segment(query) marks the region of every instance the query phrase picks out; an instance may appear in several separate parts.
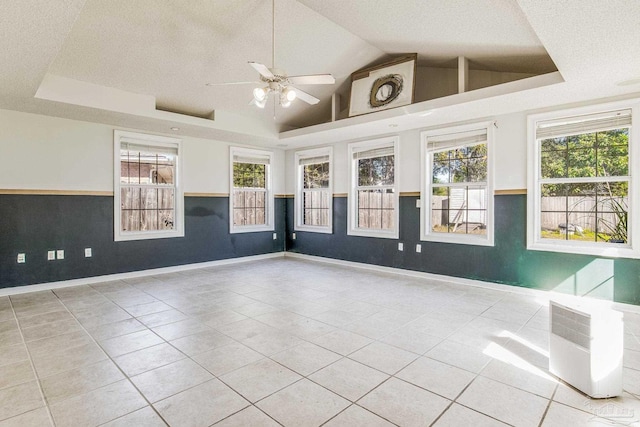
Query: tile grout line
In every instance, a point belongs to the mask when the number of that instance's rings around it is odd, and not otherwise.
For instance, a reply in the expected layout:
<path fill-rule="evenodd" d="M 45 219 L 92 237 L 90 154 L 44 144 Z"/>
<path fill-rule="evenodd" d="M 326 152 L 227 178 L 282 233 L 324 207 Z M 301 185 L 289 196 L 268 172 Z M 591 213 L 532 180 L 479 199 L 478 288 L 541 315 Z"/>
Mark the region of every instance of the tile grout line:
<path fill-rule="evenodd" d="M 260 410 L 261 409 L 254 404 L 257 403 L 282 390 L 294 384 L 303 380 L 303 379 L 307 379 L 311 381 L 315 384 L 327 390 L 332 393 L 336 394 L 342 398 L 344 398 L 344 396 L 342 396 L 329 389 L 328 389 L 322 385 L 315 382 L 311 379 L 307 378 L 308 376 L 301 375 L 303 377 L 294 382 L 282 388 L 277 390 L 262 398 L 253 403 L 250 400 L 251 405 L 256 407 L 256 408 Z M 380 342 L 379 339 L 374 339 L 364 336 L 362 336 L 368 339 L 372 339 L 372 342 L 364 345 L 363 346 L 356 349 L 346 355 L 342 355 L 343 354 L 335 353 L 341 356 L 343 356 L 338 361 L 343 359 L 347 359 L 352 360 L 357 363 L 361 363 L 348 357 L 349 356 L 367 346 L 371 344 L 376 342 Z M 376 388 L 383 384 L 391 378 L 395 378 L 401 381 L 405 382 L 405 381 L 394 376 L 396 374 L 390 375 L 385 372 L 381 371 L 378 369 L 365 364 L 363 364 L 363 365 L 376 370 L 386 375 L 389 375 L 389 378 L 388 378 L 384 381 L 372 389 L 368 391 L 365 395 L 368 394 Z M 379 313 L 379 311 L 352 322 L 348 322 L 347 324 L 340 326 L 336 326 L 329 324 L 327 325 L 334 327 L 335 327 L 339 330 L 353 333 L 354 332 L 352 332 L 342 328 L 345 326 L 349 326 L 348 325 L 357 321 L 365 319 Z M 267 326 L 276 329 L 274 330 L 282 331 L 279 327 L 275 327 L 260 320 L 259 319 L 255 319 L 255 317 L 248 316 L 248 318 L 252 319 Z M 271 358 L 272 355 L 268 355 L 263 353 L 257 352 L 259 353 L 266 358 L 274 362 L 279 364 L 285 368 L 289 370 L 291 369 L 287 367 L 286 366 Z M 474 319 L 478 317 L 480 317 L 480 315 L 475 315 L 474 317 L 464 324 L 462 325 L 458 328 L 450 333 L 447 337 L 451 336 L 453 334 L 458 330 L 466 325 Z M 296 314 L 300 315 L 299 314 L 287 309 L 288 307 L 283 308 L 278 306 L 274 306 L 272 307 L 276 307 L 276 309 Z M 392 334 L 403 326 L 412 322 L 407 322 L 402 325 L 389 332 L 390 333 L 383 336 L 386 336 Z M 217 378 L 227 386 L 242 396 L 242 394 L 237 391 L 232 387 L 228 384 L 223 381 L 219 378 L 219 377 L 213 376 Z M 422 389 L 426 391 L 440 396 L 439 394 L 429 390 L 422 388 L 424 387 L 417 386 L 417 387 Z M 223 333 L 225 335 L 234 340 L 242 345 L 246 345 L 241 342 L 243 341 L 238 341 L 234 338 L 227 335 Z M 382 307 L 380 311 L 385 310 L 394 310 L 392 309 L 387 307 L 379 306 L 377 307 Z M 261 303 L 265 304 L 264 303 L 263 301 L 257 300 L 255 298 L 247 297 L 255 301 Z M 425 315 L 422 315 L 417 318 L 412 320 L 413 321 L 423 317 L 429 317 Z M 327 350 L 336 353 L 333 350 L 327 348 L 320 345 L 321 348 L 325 348 Z M 427 357 L 423 355 L 425 354 L 430 350 L 428 350 L 422 355 L 418 355 L 418 359 L 420 357 Z M 356 401 L 351 401 L 350 399 L 346 399 L 346 400 L 351 402 L 352 405 L 357 403 L 354 402 Z M 308 319 L 319 321 L 316 319 L 312 318 L 302 315 L 303 317 L 310 318 Z M 298 337 L 296 337 L 301 339 L 305 342 L 310 342 L 303 338 Z M 319 370 L 326 368 L 327 367 L 323 367 L 313 372 L 317 372 Z M 494 305 L 490 305 L 485 311 L 491 308 Z M 443 338 L 442 337 L 441 342 L 447 339 L 448 338 Z M 439 415 L 440 417 L 445 411 L 446 413 L 446 409 Z M 452 400 L 451 402 L 447 408 L 454 402 Z M 400 369 L 399 368 L 398 372 L 403 369 L 404 369 L 404 367 Z M 444 396 L 440 397 L 450 400 Z M 408 383 L 413 385 L 416 386 L 416 385 L 412 383 L 408 382 Z M 413 361 L 417 360 L 417 358 L 410 362 L 413 363 Z M 152 297 L 157 299 L 155 296 L 151 295 Z M 312 344 L 317 345 L 319 345 L 312 342 L 311 343 Z M 475 372 L 476 376 L 480 374 Z M 126 308 L 120 307 L 123 308 L 126 312 Z M 187 314 L 184 314 L 189 317 L 191 317 Z M 319 322 L 327 324 L 324 322 L 320 321 Z M 376 416 L 380 416 L 381 415 L 375 414 Z M 159 300 L 163 303 L 165 301 Z M 354 300 L 355 303 L 358 300 Z M 235 310 L 233 309 L 229 309 L 233 311 Z M 330 332 L 326 334 L 330 334 L 332 332 Z M 296 336 L 293 334 L 288 334 L 291 335 Z M 296 346 L 294 346 L 290 348 L 294 348 Z M 288 349 L 286 349 L 282 351 L 286 351 Z M 241 369 L 242 367 L 235 369 Z M 218 330 L 214 328 L 213 328 L 211 329 Z M 238 294 L 244 296 L 246 295 Z M 272 305 L 267 303 L 266 303 L 268 305 Z M 356 333 L 355 333 L 356 335 L 360 335 Z M 197 363 L 195 360 L 193 362 Z M 114 304 L 118 304 L 116 303 L 114 302 Z M 236 322 L 232 322 L 230 323 L 234 323 Z M 296 374 L 300 374 L 298 373 L 296 372 Z M 363 395 L 361 398 L 364 397 Z M 417 353 L 412 353 L 415 354 Z M 328 365 L 329 366 L 332 364 Z M 229 371 L 232 372 L 234 371 Z"/>
<path fill-rule="evenodd" d="M 46 400 L 39 376 L 36 370 L 35 365 L 32 358 L 30 349 L 26 343 L 22 330 L 20 326 L 20 321 L 16 313 L 13 301 L 9 295 L 9 302 L 21 337 L 22 343 L 27 353 L 30 365 L 36 381 L 41 398 L 52 426 L 56 425 L 47 400 Z"/>
<path fill-rule="evenodd" d="M 166 425 L 170 425 L 155 408 L 133 382 L 131 379 L 120 367 L 98 342 L 91 333 L 88 332 L 84 326 L 70 310 L 61 298 L 53 291 L 52 291 L 68 312 L 76 321 L 80 327 L 100 349 L 105 354 L 107 358 L 121 373 L 147 403 L 149 407 L 153 410 Z M 103 424 L 110 422 L 128 415 L 143 408 L 137 408 L 137 409 L 107 421 Z M 81 396 L 111 385 L 111 383 L 102 387 L 81 394 L 77 396 Z M 89 285 L 81 285 L 86 286 L 92 287 Z"/>
<path fill-rule="evenodd" d="M 228 384 L 224 382 L 221 378 L 213 373 L 203 366 L 191 356 L 183 352 L 174 346 L 168 341 L 161 337 L 154 331 L 148 326 L 143 323 L 143 324 L 147 329 L 155 334 L 167 344 L 174 348 L 181 353 L 185 355 L 185 359 L 189 359 L 207 372 L 212 375 L 213 379 L 215 379 L 219 381 L 247 401 L 249 405 L 230 415 L 224 418 L 225 419 L 236 414 L 249 407 L 252 406 L 264 413 L 264 412 L 252 402 Z M 131 380 L 129 376 L 124 373 L 113 359 L 112 361 L 114 364 L 132 384 L 136 389 L 149 404 L 149 405 L 164 422 L 168 425 L 170 425 L 158 412 L 155 408 L 153 404 L 148 401 L 148 399 L 144 395 Z M 141 291 L 157 300 L 170 306 L 177 311 L 183 314 L 188 318 L 194 320 L 193 317 L 172 306 L 168 304 L 163 300 L 158 298 L 151 294 L 149 294 L 145 291 Z M 200 383 L 179 391 L 171 395 L 159 400 L 158 402 L 167 399 L 176 395 L 194 388 L 199 386 L 209 381 L 208 379 L 206 382 Z M 124 310 L 135 319 L 138 318 L 130 314 L 126 309 L 116 302 L 110 299 L 97 289 L 95 290 L 104 296 L 115 305 Z M 234 338 L 227 335 L 221 332 L 216 329 L 205 324 L 208 327 L 212 330 L 225 336 L 237 343 L 244 345 L 239 341 Z M 166 366 L 176 362 L 172 362 L 153 369 L 157 369 Z M 163 325 L 159 325 L 155 327 L 163 326 L 178 322 L 180 321 L 172 322 Z M 257 352 L 266 358 L 269 356 Z M 215 422 L 214 425 L 222 421 L 222 419 Z M 223 347 L 225 345 L 221 346 L 215 347 L 211 349 Z M 105 350 L 105 354 L 111 359 L 111 358 Z M 268 417 L 274 419 L 270 415 L 265 413 Z M 139 350 L 136 350 L 126 354 L 132 353 Z M 180 337 L 176 339 L 184 338 L 185 337 Z M 243 368 L 242 367 L 235 369 L 235 370 Z M 148 370 L 144 372 L 149 372 Z M 228 373 L 234 370 L 227 372 Z M 282 390 L 281 389 L 275 392 Z M 289 386 L 285 386 L 285 388 Z"/>
<path fill-rule="evenodd" d="M 359 351 L 363 348 L 367 347 L 373 343 L 378 343 L 382 342 L 381 339 L 388 335 L 393 333 L 399 329 L 403 327 L 399 325 L 399 327 L 390 332 L 382 337 L 376 339 L 372 339 L 372 342 L 364 345 L 364 346 L 357 349 L 345 356 L 340 354 L 340 359 L 337 360 L 341 360 L 347 358 L 345 359 L 354 360 L 350 358 L 355 352 Z M 301 340 L 301 341 L 298 345 L 301 345 L 306 342 L 310 343 L 314 345 L 317 345 L 322 348 L 325 348 L 305 338 L 292 334 L 277 327 L 272 326 L 263 322 L 261 321 L 263 320 L 258 320 L 251 316 L 247 316 L 247 319 L 252 319 L 256 321 L 264 324 L 268 326 L 277 330 L 285 332 L 291 335 L 295 336 Z M 531 315 L 529 319 L 520 326 L 517 330 L 518 331 L 519 331 L 526 327 L 529 323 L 539 312 L 542 308 L 540 308 L 537 310 Z M 136 287 L 138 286 L 127 284 L 130 286 L 140 292 L 143 292 L 147 294 L 153 296 L 154 300 L 159 301 L 165 304 L 166 304 L 163 299 L 157 297 L 151 294 L 148 294 L 146 290 L 141 290 Z M 421 354 L 410 352 L 412 355 L 418 354 L 417 358 L 415 359 L 404 367 L 411 365 L 410 364 L 415 362 L 419 357 L 423 357 L 430 358 L 429 356 L 424 355 L 430 351 L 430 349 L 425 351 L 425 352 Z M 250 402 L 249 401 L 249 406 L 248 406 L 237 412 L 226 417 L 225 419 L 230 417 L 247 408 L 251 406 L 252 406 L 269 416 L 268 414 L 267 414 L 259 408 L 254 404 Z M 473 380 L 458 394 L 458 397 L 462 394 L 471 383 L 478 377 L 482 375 L 482 369 L 480 372 L 476 373 L 474 372 L 475 376 Z M 264 353 L 258 352 L 259 353 L 266 358 L 273 361 L 274 362 L 286 367 L 286 366 L 271 358 L 276 354 L 280 352 L 278 352 L 271 355 L 270 356 Z M 129 314 L 127 310 L 114 301 L 109 299 L 110 298 L 106 296 L 96 289 L 97 293 L 98 292 L 106 298 L 113 304 L 121 308 Z M 261 300 L 257 300 L 254 298 L 250 297 L 246 297 L 246 295 L 235 292 L 237 295 L 244 296 L 247 298 L 252 300 L 257 303 L 266 304 L 271 306 L 271 304 L 265 303 Z M 209 371 L 192 358 L 192 356 L 186 355 L 185 356 L 185 357 L 191 360 L 195 363 L 203 367 L 206 371 L 211 373 L 214 378 L 218 378 L 219 379 L 216 375 Z M 357 406 L 362 408 L 359 404 L 352 402 L 351 405 L 347 406 L 344 410 L 337 414 L 332 417 L 333 418 L 344 411 L 345 410 L 352 406 Z M 436 346 L 440 344 L 440 342 L 446 340 L 454 333 L 458 330 L 464 326 L 462 326 L 459 328 L 447 336 L 449 337 L 440 339 L 440 341 Z M 276 308 L 287 312 L 292 312 L 289 308 L 290 307 L 284 307 L 286 308 L 274 306 L 272 307 L 278 307 Z M 336 330 L 344 331 L 353 333 L 355 333 L 342 328 L 346 325 L 343 325 L 339 327 L 336 327 Z M 219 331 L 214 327 L 207 325 L 205 326 L 209 327 L 212 330 L 222 334 L 223 335 L 227 336 L 227 335 Z M 474 319 L 480 317 L 485 312 L 490 308 L 488 308 L 480 314 L 473 314 L 474 318 Z M 228 337 L 234 342 L 238 342 L 242 345 L 247 345 L 242 342 L 237 340 L 232 337 Z M 295 313 L 303 317 L 315 320 L 314 318 L 294 312 L 292 313 Z M 302 381 L 302 378 L 295 381 L 295 382 L 284 387 L 283 389 L 290 386 L 298 382 Z M 401 381 L 405 381 L 396 377 L 395 375 L 404 368 L 401 368 L 400 370 L 392 375 L 392 377 L 396 378 Z M 145 325 L 146 330 L 151 330 L 155 335 L 159 335 L 157 333 L 147 326 Z M 377 368 L 367 365 L 369 364 L 364 363 L 363 365 L 373 369 L 378 370 Z M 169 342 L 165 340 L 160 337 L 163 341 L 165 343 L 167 343 L 174 348 L 172 344 Z M 392 347 L 402 349 L 400 350 L 408 351 L 401 348 L 402 347 L 397 347 L 391 344 L 387 344 L 387 345 L 391 345 Z M 395 310 L 395 308 L 391 307 L 385 307 L 382 309 Z M 177 311 L 182 313 L 182 311 L 178 309 L 176 309 L 172 306 L 169 304 L 167 304 L 168 306 L 173 308 Z M 281 351 L 286 351 L 292 348 L 295 348 L 297 345 L 295 346 L 289 347 Z M 186 318 L 194 319 L 191 315 L 184 313 L 188 317 Z M 367 393 L 367 394 L 374 390 L 376 388 L 380 386 L 381 385 L 378 385 L 368 392 Z M 164 325 L 171 325 L 169 324 L 180 322 L 178 321 L 174 321 Z M 520 388 L 505 383 L 502 384 L 513 387 L 518 388 Z M 376 314 L 374 312 L 366 317 L 367 318 L 372 316 Z M 446 409 L 439 415 L 441 416 L 448 410 Z M 234 308 L 229 308 L 230 311 L 236 312 Z M 84 327 L 85 326 L 81 325 L 82 329 L 86 332 L 88 333 Z M 432 391 L 425 389 L 423 389 L 431 393 L 437 394 Z M 95 342 L 95 339 L 91 334 L 87 334 L 92 338 Z M 17 318 L 17 316 L 14 309 L 14 317 Z M 124 377 L 130 379 L 130 377 L 125 374 Z M 383 384 L 390 379 L 387 379 L 380 384 Z M 220 348 L 223 346 L 219 346 L 217 347 L 213 347 L 212 349 L 216 348 Z M 110 356 L 107 355 L 112 362 L 114 362 L 113 361 Z M 336 353 L 332 351 L 334 350 L 327 349 L 327 350 L 333 352 L 331 353 Z M 194 386 L 182 391 L 184 391 L 197 386 Z M 276 393 L 282 390 L 282 389 L 281 389 L 273 393 L 272 394 Z M 531 392 L 527 390 L 522 390 L 526 392 L 531 393 Z M 217 423 L 222 421 L 223 420 L 219 420 L 215 422 Z M 489 319 L 494 320 L 498 320 L 500 319 L 496 319 L 486 318 Z M 483 370 L 485 369 L 487 365 L 483 366 Z M 307 376 L 302 375 L 303 378 L 307 378 Z M 24 345 L 24 336 L 22 336 L 23 342 Z M 33 362 L 32 364 L 32 369 L 34 369 Z M 502 382 L 503 381 L 493 380 L 498 382 Z M 415 384 L 412 383 L 407 381 L 409 383 L 413 385 L 415 385 Z M 499 302 L 495 302 L 493 305 L 497 304 Z M 68 311 L 68 307 L 63 303 L 67 309 Z M 384 375 L 390 375 L 385 372 Z M 270 395 L 262 399 L 264 399 L 272 395 L 270 394 Z M 77 321 L 77 317 L 76 319 L 75 316 L 73 318 Z M 371 339 L 370 338 L 363 335 L 365 337 L 369 339 Z M 451 403 L 447 408 L 451 407 Z M 456 299 L 462 298 L 462 296 L 461 296 Z M 313 374 L 314 373 L 310 373 L 308 376 Z M 306 300 L 312 302 L 314 302 L 311 300 Z M 369 305 L 371 303 L 365 302 Z M 325 323 L 321 321 L 317 322 L 323 323 Z M 348 324 L 347 325 L 347 326 L 352 323 L 354 323 L 352 322 Z M 99 344 L 97 345 L 101 348 L 102 348 Z M 338 361 L 335 361 L 331 363 L 335 363 Z M 355 362 L 360 363 L 362 362 L 355 361 Z M 324 369 L 324 367 L 320 368 L 318 369 Z M 551 402 L 552 398 L 548 400 Z M 369 412 L 366 408 L 362 409 L 366 410 Z M 137 319 L 134 315 L 133 318 Z M 419 388 L 423 388 L 421 387 L 416 385 Z M 261 398 L 261 400 L 257 401 L 256 402 L 256 403 L 262 400 Z M 330 364 L 326 366 L 330 366 L 332 364 Z M 137 387 L 134 386 L 137 391 Z M 326 387 L 320 386 L 322 387 L 326 389 Z M 332 393 L 336 393 L 330 390 Z M 154 407 L 153 406 L 152 403 L 150 406 Z M 143 305 L 141 304 L 135 304 L 138 305 Z M 462 369 L 462 368 L 457 367 L 457 368 Z M 225 382 L 224 384 L 228 386 Z M 556 385 L 556 391 L 557 389 L 558 385 L 557 387 Z M 549 405 L 548 407 L 547 405 L 547 411 L 548 409 Z M 545 412 L 545 417 L 546 415 L 546 410 Z M 447 363 L 445 362 L 440 362 L 443 363 Z M 259 314 L 255 316 L 259 316 Z M 356 335 L 360 335 L 358 334 L 356 333 Z M 327 334 L 323 334 L 321 335 L 325 335 Z M 234 389 L 230 387 L 232 390 Z M 447 398 L 447 400 L 451 400 L 449 399 Z M 349 401 L 349 399 L 345 400 Z M 475 411 L 477 410 L 471 409 Z M 402 325 L 406 325 L 406 322 L 405 324 Z M 139 389 L 138 392 L 140 392 Z M 234 291 L 229 291 L 232 292 Z M 233 323 L 235 322 L 230 322 Z M 162 365 L 165 366 L 167 365 Z M 241 368 L 236 368 L 239 369 Z M 291 368 L 286 368 L 289 369 Z M 316 372 L 318 371 L 313 371 Z M 36 375 L 37 377 L 37 372 Z M 555 395 L 555 390 L 554 393 Z M 544 416 L 543 419 L 544 421 Z"/>
<path fill-rule="evenodd" d="M 559 387 L 559 383 L 557 383 L 555 388 L 551 396 L 548 401 L 547 405 L 540 420 L 538 424 L 538 427 L 542 426 L 547 415 L 556 393 Z"/>

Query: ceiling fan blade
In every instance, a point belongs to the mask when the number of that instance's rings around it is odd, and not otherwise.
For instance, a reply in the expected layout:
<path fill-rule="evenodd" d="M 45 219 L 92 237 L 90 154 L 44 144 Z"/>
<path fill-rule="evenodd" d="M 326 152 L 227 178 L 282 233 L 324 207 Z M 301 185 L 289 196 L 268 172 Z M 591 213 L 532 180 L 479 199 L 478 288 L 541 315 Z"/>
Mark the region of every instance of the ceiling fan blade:
<path fill-rule="evenodd" d="M 316 74 L 318 75 L 313 75 L 291 76 L 287 77 L 287 78 L 291 84 L 300 85 L 328 84 L 335 84 L 335 78 L 330 74 Z"/>
<path fill-rule="evenodd" d="M 232 82 L 212 83 L 207 83 L 204 85 L 209 86 L 218 86 L 233 85 L 252 84 L 259 84 L 259 82 L 253 81 L 245 81 L 241 82 Z"/>
<path fill-rule="evenodd" d="M 273 79 L 274 77 L 273 73 L 272 73 L 266 65 L 259 63 L 251 61 L 249 61 L 249 64 L 259 73 L 264 77 L 267 79 Z"/>
<path fill-rule="evenodd" d="M 296 95 L 297 98 L 309 104 L 313 105 L 317 104 L 320 100 L 317 98 L 305 92 L 298 88 L 294 88 Z"/>

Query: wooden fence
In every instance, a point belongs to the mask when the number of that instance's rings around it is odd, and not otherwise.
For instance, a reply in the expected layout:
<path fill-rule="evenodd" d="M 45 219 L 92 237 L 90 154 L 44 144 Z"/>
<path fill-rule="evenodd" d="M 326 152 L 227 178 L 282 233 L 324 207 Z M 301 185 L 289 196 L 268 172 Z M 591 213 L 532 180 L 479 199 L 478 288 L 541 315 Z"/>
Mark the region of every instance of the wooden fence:
<path fill-rule="evenodd" d="M 603 224 L 609 224 L 614 227 L 618 221 L 618 217 L 613 206 L 613 201 L 620 203 L 623 206 L 628 206 L 628 202 L 627 198 L 612 198 L 606 197 L 599 199 L 596 207 L 596 199 L 592 197 L 579 196 L 571 197 L 562 197 L 552 196 L 552 197 L 541 197 L 541 228 L 547 230 L 559 230 L 559 225 L 570 224 L 578 226 L 585 230 L 590 230 L 595 231 L 598 221 L 600 225 L 599 229 L 603 229 Z"/>

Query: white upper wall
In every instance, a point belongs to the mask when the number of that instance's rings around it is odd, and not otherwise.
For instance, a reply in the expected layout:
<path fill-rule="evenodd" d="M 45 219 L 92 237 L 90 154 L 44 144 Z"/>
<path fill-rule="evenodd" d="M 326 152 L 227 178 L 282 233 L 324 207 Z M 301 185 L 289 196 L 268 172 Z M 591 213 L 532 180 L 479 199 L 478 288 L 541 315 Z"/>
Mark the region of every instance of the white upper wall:
<path fill-rule="evenodd" d="M 526 113 L 516 113 L 489 119 L 495 121 L 497 127 L 495 131 L 495 143 L 493 151 L 495 157 L 494 186 L 495 190 L 520 190 L 526 188 L 527 171 L 526 166 L 526 125 Z M 399 164 L 396 170 L 400 192 L 419 192 L 421 175 L 421 151 L 420 132 L 431 128 L 420 129 L 407 131 L 398 133 L 400 139 Z M 348 175 L 347 142 L 334 143 L 334 175 L 333 179 L 334 193 L 348 193 L 350 184 Z M 292 195 L 295 191 L 295 173 L 294 154 L 296 150 L 289 150 L 286 154 L 286 193 Z M 438 128 L 445 128 L 449 126 L 438 126 Z M 486 118 L 479 122 L 487 122 Z"/>
<path fill-rule="evenodd" d="M 60 190 L 65 191 L 113 191 L 113 131 L 118 128 L 106 125 L 0 109 L 0 158 L 2 162 L 0 169 L 0 189 Z M 188 193 L 229 193 L 229 147 L 230 143 L 182 136 L 174 133 L 173 137 L 181 138 L 183 142 L 183 175 L 184 191 Z M 284 151 L 272 150 L 275 154 L 274 159 L 273 192 L 279 194 L 284 192 Z M 246 146 L 252 146 L 249 140 Z"/>

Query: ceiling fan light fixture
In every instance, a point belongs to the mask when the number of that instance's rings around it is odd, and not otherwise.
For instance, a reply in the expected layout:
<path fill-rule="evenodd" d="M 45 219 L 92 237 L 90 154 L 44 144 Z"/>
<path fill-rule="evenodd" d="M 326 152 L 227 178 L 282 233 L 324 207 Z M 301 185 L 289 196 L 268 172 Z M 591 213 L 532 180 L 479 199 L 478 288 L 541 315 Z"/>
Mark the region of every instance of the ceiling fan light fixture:
<path fill-rule="evenodd" d="M 290 107 L 291 103 L 290 101 L 282 101 L 281 99 L 280 105 L 281 107 L 286 108 Z"/>
<path fill-rule="evenodd" d="M 256 101 L 256 103 L 260 102 L 265 101 L 269 92 L 269 87 L 263 87 L 265 88 L 258 87 L 253 90 L 253 94 L 254 98 Z"/>
<path fill-rule="evenodd" d="M 287 87 L 283 89 L 282 94 L 283 94 L 285 99 L 290 102 L 295 100 L 297 96 L 297 94 L 295 90 L 288 87 Z"/>

